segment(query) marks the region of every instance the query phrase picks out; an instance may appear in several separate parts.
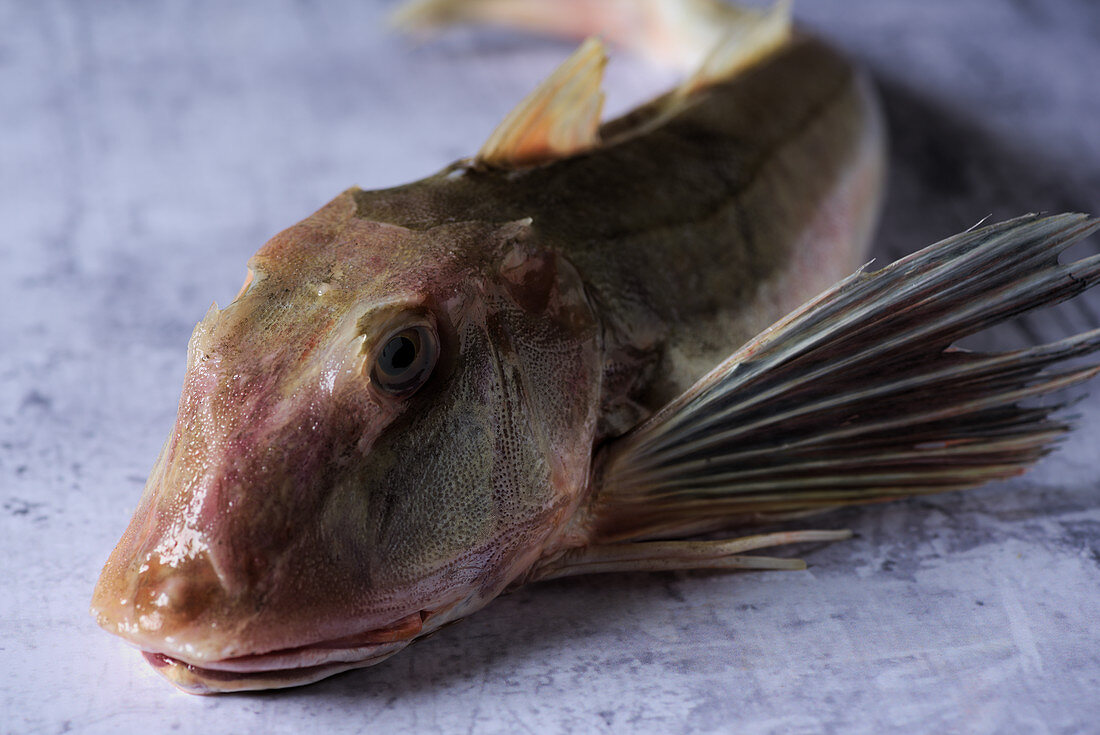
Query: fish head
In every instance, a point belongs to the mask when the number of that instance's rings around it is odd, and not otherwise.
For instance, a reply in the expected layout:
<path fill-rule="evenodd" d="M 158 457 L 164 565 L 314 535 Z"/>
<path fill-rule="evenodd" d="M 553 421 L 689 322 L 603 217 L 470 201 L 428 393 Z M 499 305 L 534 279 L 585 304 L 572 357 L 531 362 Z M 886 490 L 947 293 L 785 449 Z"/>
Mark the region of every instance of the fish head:
<path fill-rule="evenodd" d="M 236 300 L 222 311 L 213 306 L 191 337 L 185 381 L 175 426 L 161 451 L 131 523 L 103 569 L 91 607 L 100 625 L 136 644 L 162 673 L 190 692 L 291 686 L 382 659 L 421 636 L 485 604 L 531 566 L 576 510 L 588 476 L 599 385 L 598 328 L 578 273 L 554 251 L 538 246 L 530 220 L 500 223 L 464 222 L 417 230 L 359 218 L 349 191 L 309 218 L 275 237 L 250 260 L 250 276 Z"/>

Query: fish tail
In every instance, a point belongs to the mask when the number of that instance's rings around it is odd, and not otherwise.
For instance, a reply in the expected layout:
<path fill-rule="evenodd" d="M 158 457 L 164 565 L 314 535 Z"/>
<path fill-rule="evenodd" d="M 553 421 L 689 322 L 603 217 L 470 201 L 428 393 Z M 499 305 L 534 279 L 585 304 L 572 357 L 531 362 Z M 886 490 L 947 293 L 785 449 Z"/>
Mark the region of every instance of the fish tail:
<path fill-rule="evenodd" d="M 688 83 L 694 88 L 705 82 L 732 75 L 787 40 L 790 30 L 790 0 L 778 0 L 772 10 L 764 12 L 716 0 L 414 0 L 403 5 L 391 17 L 395 26 L 410 32 L 434 31 L 456 25 L 490 25 L 579 40 L 592 35 L 597 35 L 655 61 L 686 72 L 694 72 Z"/>
<path fill-rule="evenodd" d="M 667 97 L 661 114 L 677 111 L 696 90 L 732 77 L 782 46 L 791 34 L 790 0 L 778 0 L 769 12 L 745 9 L 716 0 L 415 0 L 400 7 L 391 19 L 396 26 L 411 32 L 433 30 L 459 24 L 490 24 L 525 29 L 555 35 L 586 38 L 585 42 L 506 117 L 475 156 L 475 165 L 502 168 L 536 165 L 598 147 L 604 95 L 600 87 L 607 55 L 599 35 L 694 72 Z"/>
<path fill-rule="evenodd" d="M 1071 426 L 1054 415 L 1065 404 L 1035 399 L 1093 378 L 1100 367 L 1069 363 L 1100 350 L 1100 328 L 1023 350 L 987 353 L 956 349 L 955 342 L 1012 317 L 1071 298 L 1100 282 L 1100 254 L 1062 265 L 1058 255 L 1073 243 L 1100 229 L 1100 220 L 1069 214 L 1047 217 L 1031 215 L 956 235 L 876 271 L 859 270 L 750 341 L 685 393 L 628 434 L 607 446 L 597 458 L 590 534 L 594 549 L 642 539 L 669 539 L 843 506 L 963 489 L 1020 474 L 1053 449 Z"/>

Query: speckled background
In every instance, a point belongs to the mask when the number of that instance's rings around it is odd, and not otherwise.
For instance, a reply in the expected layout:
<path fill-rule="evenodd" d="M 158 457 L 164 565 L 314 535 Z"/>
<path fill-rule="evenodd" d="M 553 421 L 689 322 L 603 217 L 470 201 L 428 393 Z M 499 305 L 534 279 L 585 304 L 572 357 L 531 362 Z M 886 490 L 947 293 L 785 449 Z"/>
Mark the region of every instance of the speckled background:
<path fill-rule="evenodd" d="M 568 52 L 569 45 L 498 34 L 460 33 L 421 47 L 386 33 L 382 1 L 112 2 L 0 0 L 0 573 L 0 732 L 421 732 L 1100 733 L 1100 394 L 1077 405 L 1081 430 L 1035 471 L 1016 481 L 971 492 L 836 513 L 822 523 L 856 530 L 853 541 L 809 550 L 805 573 L 632 575 L 546 583 L 501 599 L 474 617 L 376 667 L 276 695 L 198 698 L 180 694 L 149 670 L 136 652 L 96 628 L 85 610 L 98 570 L 127 521 L 175 410 L 188 334 L 212 300 L 230 301 L 249 255 L 272 234 L 308 214 L 348 185 L 385 186 L 416 178 L 474 150 L 509 107 Z M 893 139 L 891 188 L 876 255 L 888 260 L 977 222 L 1035 210 L 1100 210 L 1100 5 L 1090 0 L 941 1 L 801 0 L 797 16 L 867 65 L 881 88 Z M 987 337 L 985 344 L 1014 344 L 1100 325 L 1100 293 Z M 611 66 L 608 85 L 613 112 L 656 91 L 669 77 L 620 55 Z"/>

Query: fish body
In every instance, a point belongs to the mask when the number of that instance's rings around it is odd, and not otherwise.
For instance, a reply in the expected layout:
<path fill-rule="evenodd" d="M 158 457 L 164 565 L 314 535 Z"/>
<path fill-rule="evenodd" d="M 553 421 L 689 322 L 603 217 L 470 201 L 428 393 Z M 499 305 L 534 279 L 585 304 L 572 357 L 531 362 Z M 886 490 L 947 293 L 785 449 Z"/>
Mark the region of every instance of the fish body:
<path fill-rule="evenodd" d="M 666 96 L 602 126 L 598 149 L 524 169 L 482 169 L 462 161 L 423 181 L 389 190 L 349 192 L 359 218 L 424 231 L 455 222 L 504 223 L 532 220 L 524 235 L 534 249 L 559 255 L 577 271 L 601 332 L 602 371 L 629 370 L 638 382 L 624 391 L 604 385 L 604 400 L 613 403 L 630 396 L 647 414 L 665 404 L 729 354 L 729 341 L 739 344 L 863 264 L 882 191 L 884 152 L 878 108 L 866 78 L 821 41 L 801 36 L 748 73 L 701 91 L 651 130 L 647 124 L 671 103 Z"/>
<path fill-rule="evenodd" d="M 133 520 L 103 571 L 92 606 L 99 623 L 140 647 L 156 668 L 188 692 L 227 691 L 299 684 L 382 660 L 422 636 L 476 610 L 510 587 L 537 578 L 611 569 L 769 566 L 740 552 L 813 536 L 751 537 L 719 546 L 666 540 L 737 525 L 759 511 L 796 511 L 908 493 L 870 484 L 871 497 L 754 494 L 748 503 L 665 481 L 698 475 L 700 458 L 731 451 L 699 437 L 721 437 L 738 405 L 712 395 L 785 346 L 784 338 L 830 308 L 854 314 L 855 281 L 842 281 L 864 258 L 878 209 L 884 163 L 880 118 L 867 79 L 827 45 L 803 34 L 785 33 L 748 64 L 689 84 L 563 144 L 533 146 L 531 120 L 510 123 L 495 148 L 413 184 L 377 191 L 349 189 L 302 222 L 273 237 L 250 261 L 250 277 L 232 305 L 210 311 L 192 335 L 177 424 L 161 452 Z M 776 413 L 812 399 L 798 381 L 771 406 Z M 1076 221 L 1027 232 L 1039 239 L 1092 227 Z M 1008 461 L 958 487 L 1011 473 L 1022 461 Z M 591 50 L 579 55 L 567 81 L 587 77 Z M 690 435 L 683 427 L 702 415 L 709 429 Z M 840 280 L 842 286 L 797 311 L 796 307 Z M 563 83 L 541 90 L 559 100 Z"/>

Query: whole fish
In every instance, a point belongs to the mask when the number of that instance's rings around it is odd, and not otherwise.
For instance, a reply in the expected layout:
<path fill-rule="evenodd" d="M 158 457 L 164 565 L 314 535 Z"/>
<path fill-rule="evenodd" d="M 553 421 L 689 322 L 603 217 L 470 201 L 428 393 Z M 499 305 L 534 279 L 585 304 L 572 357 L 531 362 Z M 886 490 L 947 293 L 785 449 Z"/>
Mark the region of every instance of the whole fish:
<path fill-rule="evenodd" d="M 98 580 L 92 609 L 100 625 L 139 646 L 156 669 L 187 692 L 215 692 L 297 685 L 379 661 L 521 583 L 573 574 L 627 570 L 800 568 L 800 561 L 744 553 L 781 544 L 845 538 L 846 531 L 790 531 L 712 540 L 685 540 L 707 533 L 745 529 L 844 505 L 964 488 L 1022 472 L 1068 428 L 1025 400 L 1090 378 L 1097 368 L 1046 369 L 1100 347 L 1098 331 L 1014 353 L 981 354 L 953 349 L 954 341 L 1018 313 L 1076 295 L 1100 279 L 1097 257 L 1060 266 L 1058 252 L 1099 227 L 1084 215 L 1030 216 L 960 234 L 878 271 L 855 270 L 865 256 L 883 187 L 883 132 L 867 78 L 827 45 L 791 28 L 786 3 L 762 13 L 711 2 L 581 3 L 430 0 L 405 17 L 425 23 L 474 18 L 585 33 L 599 22 L 641 46 L 663 39 L 662 53 L 678 58 L 713 37 L 718 44 L 681 86 L 617 119 L 600 123 L 603 45 L 590 39 L 505 119 L 478 154 L 416 183 L 379 191 L 347 190 L 313 215 L 274 237 L 250 260 L 247 283 L 228 308 L 213 307 L 194 330 L 177 422 L 153 469 L 136 514 Z M 624 18 L 640 9 L 650 13 L 640 24 Z"/>

